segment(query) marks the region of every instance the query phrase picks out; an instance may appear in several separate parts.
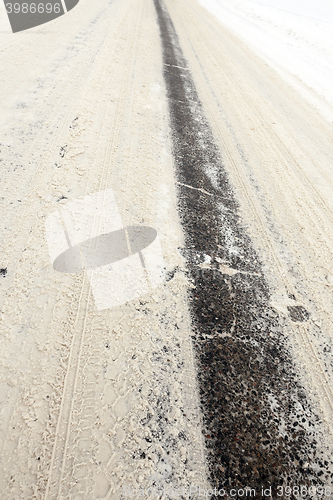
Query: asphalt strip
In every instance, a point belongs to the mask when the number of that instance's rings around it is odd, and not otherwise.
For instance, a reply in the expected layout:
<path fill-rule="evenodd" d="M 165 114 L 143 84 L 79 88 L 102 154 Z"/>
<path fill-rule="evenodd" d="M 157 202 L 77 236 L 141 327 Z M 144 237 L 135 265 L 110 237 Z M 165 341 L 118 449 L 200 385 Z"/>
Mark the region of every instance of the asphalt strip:
<path fill-rule="evenodd" d="M 210 472 L 210 481 L 213 488 L 254 488 L 257 496 L 262 496 L 262 491 L 269 488 L 273 498 L 287 498 L 285 487 L 303 487 L 302 498 L 314 498 L 309 493 L 309 487 L 331 484 L 332 466 L 326 460 L 319 442 L 319 418 L 313 410 L 304 389 L 299 381 L 279 313 L 269 305 L 270 295 L 260 262 L 241 223 L 236 200 L 223 165 L 223 154 L 216 145 L 173 25 L 164 3 L 154 0 L 160 31 L 163 54 L 164 76 L 168 97 L 175 166 L 178 178 L 179 210 L 186 240 L 185 254 L 189 277 L 195 286 L 189 291 L 194 333 L 193 341 L 196 351 L 198 366 L 198 374 L 207 458 Z M 291 321 L 306 321 L 308 313 L 295 307 L 289 310 Z"/>

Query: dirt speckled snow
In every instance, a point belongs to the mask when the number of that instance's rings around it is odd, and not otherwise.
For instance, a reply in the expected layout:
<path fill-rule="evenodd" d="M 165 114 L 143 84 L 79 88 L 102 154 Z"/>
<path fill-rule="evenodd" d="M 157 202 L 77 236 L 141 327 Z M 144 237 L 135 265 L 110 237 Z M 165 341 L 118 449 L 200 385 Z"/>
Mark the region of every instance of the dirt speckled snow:
<path fill-rule="evenodd" d="M 332 288 L 333 220 L 333 169 L 332 124 L 327 121 L 272 69 L 200 7 L 187 1 L 168 0 L 167 5 L 206 114 L 220 149 L 223 162 L 238 201 L 243 226 L 250 237 L 254 248 L 260 257 L 271 294 L 271 304 L 285 322 L 285 332 L 289 337 L 298 372 L 307 388 L 309 399 L 313 401 L 325 430 L 324 447 L 332 451 L 332 420 L 333 399 L 332 386 L 333 366 L 331 357 L 333 312 Z M 214 171 L 210 181 L 214 183 Z"/>

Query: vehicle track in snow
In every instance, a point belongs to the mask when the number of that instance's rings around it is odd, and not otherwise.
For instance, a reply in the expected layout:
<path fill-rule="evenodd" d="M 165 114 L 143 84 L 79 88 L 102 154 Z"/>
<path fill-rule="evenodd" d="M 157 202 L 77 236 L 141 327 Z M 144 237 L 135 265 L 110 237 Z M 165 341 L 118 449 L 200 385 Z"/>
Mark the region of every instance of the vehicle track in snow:
<path fill-rule="evenodd" d="M 74 400 L 77 395 L 77 387 L 88 314 L 89 304 L 92 299 L 91 292 L 91 288 L 85 273 L 76 317 L 65 382 L 64 391 L 61 397 L 61 405 L 56 432 L 56 439 L 54 445 L 50 467 L 50 474 L 45 497 L 56 498 L 61 497 L 64 481 L 64 476 L 68 454 L 69 439 L 71 428 Z M 122 72 L 119 92 L 116 107 L 115 116 L 117 120 L 120 115 L 120 99 L 124 92 L 124 87 L 126 84 L 126 73 L 128 65 L 135 63 L 138 33 L 138 27 L 141 11 L 135 13 L 133 36 L 127 40 L 127 44 Z M 100 180 L 98 185 L 97 192 L 101 192 L 105 190 L 109 184 L 110 152 L 114 143 L 114 134 L 117 129 L 117 121 L 112 130 L 112 134 L 108 141 L 108 149 L 104 163 L 104 167 L 100 175 Z M 90 288 L 85 303 L 82 304 L 82 297 L 87 286 Z M 92 172 L 89 170 L 85 196 L 90 186 L 89 178 Z M 54 493 L 50 493 L 50 486 L 53 482 L 54 488 Z M 84 316 L 78 321 L 80 313 Z M 132 84 L 135 87 L 135 78 Z"/>
<path fill-rule="evenodd" d="M 191 294 L 196 332 L 194 336 L 199 364 L 200 391 L 212 485 L 245 487 L 250 486 L 259 491 L 261 484 L 272 486 L 275 495 L 279 484 L 315 484 L 321 476 L 330 483 L 333 465 L 322 458 L 316 458 L 318 417 L 307 400 L 287 336 L 283 332 L 287 324 L 270 304 L 270 293 L 257 256 L 239 218 L 239 208 L 222 159 L 225 154 L 223 136 L 217 138 L 222 142 L 221 154 L 214 144 L 215 140 L 208 124 L 186 60 L 172 22 L 163 3 L 156 0 L 164 57 L 166 83 L 169 101 L 175 160 L 179 177 L 180 209 L 187 239 L 187 263 L 196 288 Z M 301 332 L 302 340 L 310 351 L 309 357 L 318 377 L 316 390 L 331 402 L 331 391 L 327 387 L 327 378 L 306 330 L 299 324 L 310 318 L 305 309 L 296 302 L 296 293 L 277 252 L 273 250 L 268 234 L 269 229 L 260 215 L 262 208 L 256 209 L 259 200 L 247 188 L 238 172 L 236 161 L 229 154 L 229 161 L 234 167 L 237 180 L 260 230 L 261 237 L 271 251 L 271 256 L 284 277 L 285 290 L 291 302 L 288 311 Z M 210 74 L 204 74 L 203 54 L 218 63 L 213 48 L 203 50 L 206 42 L 195 5 L 168 1 L 180 33 L 180 39 L 187 47 L 197 66 L 196 77 L 203 74 L 206 86 L 210 87 Z M 277 140 L 275 155 L 286 154 Z M 240 90 L 237 106 L 247 95 Z M 326 456 L 324 439 L 318 449 Z M 215 114 L 215 130 L 219 131 L 219 122 Z M 221 97 L 215 105 L 223 107 Z M 197 53 L 193 43 L 202 50 Z M 326 409 L 331 416 L 331 406 Z M 193 26 L 199 26 L 194 33 Z"/>
<path fill-rule="evenodd" d="M 333 179 L 331 172 L 333 153 L 331 144 L 332 126 L 309 106 L 264 63 L 254 55 L 232 35 L 216 23 L 214 19 L 199 8 L 197 12 L 184 1 L 182 5 L 183 14 L 178 13 L 179 3 L 174 14 L 183 46 L 189 59 L 200 94 L 222 152 L 231 151 L 224 159 L 237 196 L 243 221 L 263 262 L 266 278 L 273 294 L 271 302 L 284 317 L 288 316 L 288 307 L 303 306 L 310 312 L 309 320 L 302 323 L 289 322 L 287 329 L 299 369 L 309 394 L 313 394 L 315 403 L 329 430 L 332 419 L 332 394 L 330 389 L 332 376 L 330 326 L 332 319 L 332 303 L 330 292 L 333 277 L 330 263 L 333 249 L 331 212 Z M 191 32 L 191 25 L 198 23 L 198 29 L 194 37 Z M 327 438 L 330 442 L 332 434 L 330 429 Z M 174 11 L 175 5 L 172 1 L 169 7 Z"/>

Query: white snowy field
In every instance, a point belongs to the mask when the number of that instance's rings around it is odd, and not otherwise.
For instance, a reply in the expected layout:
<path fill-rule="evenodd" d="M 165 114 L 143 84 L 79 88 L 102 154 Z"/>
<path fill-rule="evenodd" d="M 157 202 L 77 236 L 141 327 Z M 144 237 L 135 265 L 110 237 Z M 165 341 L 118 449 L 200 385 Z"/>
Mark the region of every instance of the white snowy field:
<path fill-rule="evenodd" d="M 314 104 L 326 118 L 333 122 L 333 3 L 328 0 L 199 0 L 200 4 L 218 18 L 221 23 L 232 31 L 276 70 L 308 100 Z"/>

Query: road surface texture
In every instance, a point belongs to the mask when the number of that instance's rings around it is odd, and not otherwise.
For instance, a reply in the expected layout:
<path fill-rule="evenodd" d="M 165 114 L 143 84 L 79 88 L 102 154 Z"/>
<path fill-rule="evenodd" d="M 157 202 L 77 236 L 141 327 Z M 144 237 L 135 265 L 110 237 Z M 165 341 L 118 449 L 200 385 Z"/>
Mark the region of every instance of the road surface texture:
<path fill-rule="evenodd" d="M 192 484 L 192 498 L 200 498 L 195 488 L 221 488 L 232 499 L 231 489 L 253 488 L 260 497 L 262 488 L 272 488 L 272 498 L 289 498 L 283 487 L 306 487 L 304 498 L 326 498 L 308 494 L 308 487 L 331 486 L 333 473 L 332 356 L 333 151 L 332 126 L 268 66 L 194 1 L 184 0 L 82 0 L 72 12 L 46 25 L 13 35 L 7 27 L 0 34 L 1 80 L 0 154 L 1 168 L 1 258 L 0 485 L 0 500 L 37 499 L 84 500 L 138 498 L 146 488 L 158 488 L 161 498 L 175 498 L 171 490 L 181 488 L 185 499 Z M 52 268 L 45 227 L 48 216 L 57 210 L 64 214 L 68 203 L 111 188 L 124 226 L 144 225 L 158 230 L 167 274 L 163 285 L 137 299 L 103 310 L 96 308 L 87 272 L 66 275 Z"/>

